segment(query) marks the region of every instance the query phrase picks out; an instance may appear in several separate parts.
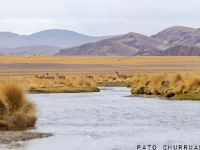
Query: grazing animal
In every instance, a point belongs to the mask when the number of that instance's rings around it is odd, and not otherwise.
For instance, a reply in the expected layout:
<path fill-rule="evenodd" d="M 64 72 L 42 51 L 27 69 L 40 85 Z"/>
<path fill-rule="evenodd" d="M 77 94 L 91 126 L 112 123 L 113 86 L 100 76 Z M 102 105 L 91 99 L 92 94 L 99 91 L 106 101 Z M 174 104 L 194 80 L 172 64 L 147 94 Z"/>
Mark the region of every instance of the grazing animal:
<path fill-rule="evenodd" d="M 127 79 L 127 75 L 122 75 L 117 72 L 119 71 L 117 71 L 115 72 L 118 77 L 120 78 Z"/>
<path fill-rule="evenodd" d="M 41 76 L 36 74 L 35 77 L 35 78 L 42 79 L 51 79 L 49 80 L 53 79 L 52 80 L 56 78 L 53 76 L 49 76 L 48 72 L 45 77 L 45 75 L 41 75 Z"/>
<path fill-rule="evenodd" d="M 51 79 L 49 80 L 53 79 L 52 80 L 56 78 L 53 76 L 49 76 L 49 73 L 46 73 L 46 75 L 45 79 Z"/>
<path fill-rule="evenodd" d="M 48 76 L 44 78 L 47 79 L 54 80 L 56 78 L 53 76 Z"/>
<path fill-rule="evenodd" d="M 43 75 L 39 76 L 39 79 L 45 79 L 45 77 L 46 76 Z"/>
<path fill-rule="evenodd" d="M 57 73 L 58 74 L 56 74 L 59 79 L 64 80 L 67 78 L 64 76 L 62 76 Z"/>
<path fill-rule="evenodd" d="M 45 77 L 46 76 L 42 75 L 41 76 L 36 74 L 35 77 L 36 78 L 41 79 L 45 79 Z"/>
<path fill-rule="evenodd" d="M 86 73 L 86 78 L 91 79 L 95 78 L 91 75 L 87 75 Z"/>

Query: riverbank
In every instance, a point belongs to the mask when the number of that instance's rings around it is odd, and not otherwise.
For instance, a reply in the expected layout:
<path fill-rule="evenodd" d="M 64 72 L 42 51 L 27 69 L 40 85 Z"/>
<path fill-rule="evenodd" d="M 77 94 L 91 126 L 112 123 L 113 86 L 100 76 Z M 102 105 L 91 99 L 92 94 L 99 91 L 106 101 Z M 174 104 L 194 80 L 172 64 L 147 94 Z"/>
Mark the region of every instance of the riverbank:
<path fill-rule="evenodd" d="M 36 119 L 37 121 L 35 106 L 33 103 L 28 100 L 22 88 L 15 83 L 11 83 L 9 82 L 0 85 L 0 144 L 9 144 L 13 142 L 20 141 L 24 141 L 32 139 L 41 138 L 52 136 L 52 134 L 46 133 L 30 132 L 24 131 L 28 128 L 30 128 L 35 127 Z"/>
<path fill-rule="evenodd" d="M 90 88 L 86 87 L 82 87 L 78 88 L 79 87 L 75 88 L 68 88 L 70 89 L 64 88 L 58 88 L 52 87 L 54 88 L 42 88 L 30 89 L 28 92 L 31 94 L 47 93 L 79 93 L 94 92 L 100 92 L 100 89 L 96 87 Z"/>
<path fill-rule="evenodd" d="M 52 134 L 48 133 L 31 132 L 24 131 L 0 131 L 0 144 L 9 144 L 13 142 L 24 141 L 35 139 L 45 138 L 48 137 L 53 136 Z"/>
<path fill-rule="evenodd" d="M 171 73 L 167 74 L 161 73 L 155 74 L 151 73 L 145 74 L 124 74 L 120 72 L 115 72 L 112 74 L 102 74 L 86 75 L 88 74 L 80 75 L 70 75 L 46 74 L 37 74 L 34 76 L 12 77 L 3 77 L 0 79 L 0 83 L 11 81 L 13 81 L 19 84 L 25 88 L 29 93 L 72 93 L 95 92 L 100 92 L 99 86 L 106 86 L 131 87 L 132 89 L 131 93 L 135 95 L 145 94 L 146 95 L 152 95 L 162 97 L 173 100 L 200 100 L 200 79 L 197 73 L 194 72 L 190 73 Z"/>
<path fill-rule="evenodd" d="M 26 76 L 18 77 L 14 76 L 10 77 L 1 77 L 0 82 L 0 83 L 13 82 L 19 84 L 29 93 L 74 93 L 93 92 L 99 92 L 100 90 L 97 86 L 95 81 L 92 79 L 86 76 L 81 75 L 79 76 L 68 76 L 62 75 L 50 74 L 46 73 L 48 74 L 37 74 L 34 76 Z"/>
<path fill-rule="evenodd" d="M 140 95 L 142 94 L 147 95 L 151 95 L 159 97 L 163 97 L 167 99 L 174 100 L 200 100 L 200 79 L 198 75 L 198 74 L 193 73 L 193 74 L 186 73 L 188 74 L 139 74 L 134 76 L 132 82 L 132 88 L 131 93 L 134 95 Z"/>
<path fill-rule="evenodd" d="M 85 150 L 126 149 L 135 149 L 135 145 L 149 142 L 157 144 L 165 144 L 170 141 L 174 143 L 186 144 L 188 140 L 193 142 L 190 144 L 198 144 L 199 140 L 198 130 L 199 131 L 200 120 L 199 113 L 200 103 L 195 101 L 176 101 L 160 100 L 157 98 L 129 97 L 130 93 L 130 88 L 122 87 L 112 87 L 102 88 L 100 93 L 91 93 L 69 94 L 65 93 L 59 94 L 30 94 L 29 97 L 36 104 L 37 108 L 40 113 L 38 115 L 37 130 L 43 132 L 49 132 L 55 134 L 55 136 L 48 138 L 23 142 L 19 150 L 29 149 L 30 150 L 42 150 L 46 149 L 51 150 L 64 150 L 68 149 L 73 150 L 81 149 Z M 102 145 L 99 147 L 95 146 L 97 145 Z"/>

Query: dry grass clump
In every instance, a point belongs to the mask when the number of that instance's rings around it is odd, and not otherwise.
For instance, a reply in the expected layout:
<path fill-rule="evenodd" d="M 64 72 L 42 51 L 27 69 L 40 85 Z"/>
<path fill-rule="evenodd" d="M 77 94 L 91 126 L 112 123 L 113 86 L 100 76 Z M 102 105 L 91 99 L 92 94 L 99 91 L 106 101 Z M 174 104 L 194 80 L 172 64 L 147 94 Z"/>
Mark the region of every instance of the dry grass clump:
<path fill-rule="evenodd" d="M 131 76 L 125 75 L 121 77 L 117 76 L 114 72 L 114 74 L 108 74 L 96 75 L 95 80 L 96 80 L 98 85 L 105 86 L 130 86 L 131 84 L 130 85 L 130 80 L 129 80 Z"/>
<path fill-rule="evenodd" d="M 34 92 L 49 93 L 71 93 L 88 92 L 98 92 L 99 90 L 97 87 L 95 82 L 94 81 L 94 80 L 87 79 L 85 76 L 67 76 L 66 79 L 61 80 L 59 79 L 50 80 L 38 79 L 32 79 L 33 84 L 34 82 L 35 87 L 30 88 L 30 92 Z"/>
<path fill-rule="evenodd" d="M 14 82 L 19 84 L 28 91 L 32 93 L 70 93 L 89 92 L 99 92 L 99 90 L 94 79 L 87 78 L 87 77 L 83 75 L 75 76 L 62 76 L 65 78 L 59 79 L 56 75 L 52 74 L 51 76 L 51 74 L 48 76 L 44 75 L 44 78 L 36 78 L 35 76 L 23 77 L 13 77 L 15 76 L 9 77 L 3 77 L 0 79 L 0 83 Z M 45 78 L 47 77 L 55 77 L 53 78 Z"/>
<path fill-rule="evenodd" d="M 145 74 L 135 75 L 132 79 L 132 94 L 140 94 L 153 95 L 157 95 L 172 99 L 183 99 L 200 100 L 200 78 L 197 74 L 191 73 L 193 74 L 183 73 L 181 74 Z"/>
<path fill-rule="evenodd" d="M 27 100 L 24 94 L 24 92 L 17 84 L 13 83 L 5 83 L 1 85 L 0 90 L 0 130 L 24 130 L 28 127 L 34 127 L 36 122 L 35 110 L 35 106 L 30 102 Z"/>

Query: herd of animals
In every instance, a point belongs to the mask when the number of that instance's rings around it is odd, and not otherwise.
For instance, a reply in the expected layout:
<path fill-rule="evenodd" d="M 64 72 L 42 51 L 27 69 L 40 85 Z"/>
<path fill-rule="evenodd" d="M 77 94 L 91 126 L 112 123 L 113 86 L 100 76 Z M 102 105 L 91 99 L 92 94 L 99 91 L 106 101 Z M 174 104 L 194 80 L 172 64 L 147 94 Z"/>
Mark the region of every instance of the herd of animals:
<path fill-rule="evenodd" d="M 35 78 L 40 79 L 46 79 L 53 80 L 57 78 L 63 80 L 67 79 L 66 78 L 65 76 L 61 75 L 60 76 L 57 72 L 56 75 L 56 76 L 49 75 L 49 73 L 44 74 L 46 75 L 40 75 L 36 74 L 35 77 Z"/>
<path fill-rule="evenodd" d="M 53 80 L 57 78 L 57 79 L 64 80 L 66 79 L 66 76 L 62 75 L 59 75 L 59 73 L 56 73 L 55 77 L 54 75 L 51 75 L 48 73 L 41 75 L 36 74 L 35 77 L 35 78 L 40 79 L 44 79 Z M 118 73 L 118 71 L 117 71 L 114 73 L 118 76 L 117 77 L 125 79 L 127 78 L 127 75 L 123 75 Z M 89 79 L 93 79 L 95 78 L 91 75 L 86 74 L 85 77 Z"/>
<path fill-rule="evenodd" d="M 64 80 L 66 79 L 66 76 L 62 75 L 59 75 L 57 72 L 55 76 L 53 75 L 51 75 L 48 73 L 45 74 L 41 75 L 36 74 L 35 77 L 35 78 L 40 79 L 46 79 L 53 80 L 57 78 L 57 79 Z M 86 74 L 86 76 L 85 77 L 89 79 L 93 79 L 94 77 L 91 75 Z"/>

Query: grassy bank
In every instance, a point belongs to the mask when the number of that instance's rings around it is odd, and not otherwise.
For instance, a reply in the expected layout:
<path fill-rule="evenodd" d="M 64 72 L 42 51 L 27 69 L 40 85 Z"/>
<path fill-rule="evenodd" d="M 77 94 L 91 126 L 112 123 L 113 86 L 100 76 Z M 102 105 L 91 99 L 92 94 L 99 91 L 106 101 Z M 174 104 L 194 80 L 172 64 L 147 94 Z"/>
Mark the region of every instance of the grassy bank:
<path fill-rule="evenodd" d="M 192 73 L 184 73 L 180 74 L 138 74 L 133 76 L 132 79 L 132 89 L 131 93 L 134 94 L 142 94 L 160 96 L 165 97 L 169 99 L 176 100 L 200 100 L 200 78 L 198 74 Z"/>
<path fill-rule="evenodd" d="M 29 92 L 34 93 L 72 93 L 91 92 L 99 92 L 99 89 L 98 89 L 94 80 L 86 78 L 85 76 L 64 76 L 63 75 L 64 79 L 60 79 L 55 77 L 54 79 L 41 79 L 35 78 L 33 77 L 29 79 L 30 84 L 31 83 L 28 89 L 29 89 Z"/>
<path fill-rule="evenodd" d="M 11 81 L 21 85 L 25 89 L 30 93 L 72 93 L 91 92 L 97 92 L 101 91 L 97 88 L 96 84 L 93 79 L 90 79 L 85 76 L 61 76 L 57 77 L 57 76 L 53 74 L 54 75 L 42 75 L 23 77 L 1 77 L 0 82 L 1 83 L 11 82 Z"/>
<path fill-rule="evenodd" d="M 113 74 L 109 74 L 97 75 L 93 78 L 95 78 L 95 80 L 99 86 L 115 86 L 130 87 L 131 85 L 131 81 L 132 75 L 128 75 L 122 74 L 124 75 L 119 76 L 115 73 Z"/>
<path fill-rule="evenodd" d="M 34 127 L 36 122 L 35 109 L 34 105 L 30 102 L 27 99 L 24 94 L 24 92 L 22 88 L 13 83 L 3 83 L 5 84 L 1 84 L 0 89 L 0 130 L 24 130 L 28 127 Z"/>
<path fill-rule="evenodd" d="M 96 86 L 119 86 L 132 87 L 131 93 L 135 95 L 139 95 L 143 94 L 155 96 L 164 97 L 168 99 L 176 100 L 200 100 L 200 78 L 198 74 L 194 72 L 192 73 L 185 73 L 173 74 L 175 73 L 168 74 L 164 73 L 154 74 L 150 73 L 146 74 L 135 74 L 129 75 L 116 72 L 112 74 L 92 75 L 82 75 L 74 76 L 76 75 L 68 76 L 62 76 L 61 75 L 59 79 L 56 75 L 44 75 L 21 77 L 3 77 L 0 79 L 0 83 L 5 83 L 11 81 L 21 85 L 25 89 L 30 93 L 70 93 L 93 92 L 98 92 L 101 90 Z"/>
<path fill-rule="evenodd" d="M 121 74 L 117 73 L 104 75 L 98 75 L 95 77 L 98 84 L 98 85 L 109 86 L 121 86 L 132 87 L 131 93 L 134 95 L 143 95 L 141 94 L 147 95 L 163 97 L 173 100 L 200 100 L 200 77 L 197 72 L 192 72 L 190 73 L 163 73 L 155 74 L 151 73 L 145 74 L 131 74 L 133 75 Z"/>

